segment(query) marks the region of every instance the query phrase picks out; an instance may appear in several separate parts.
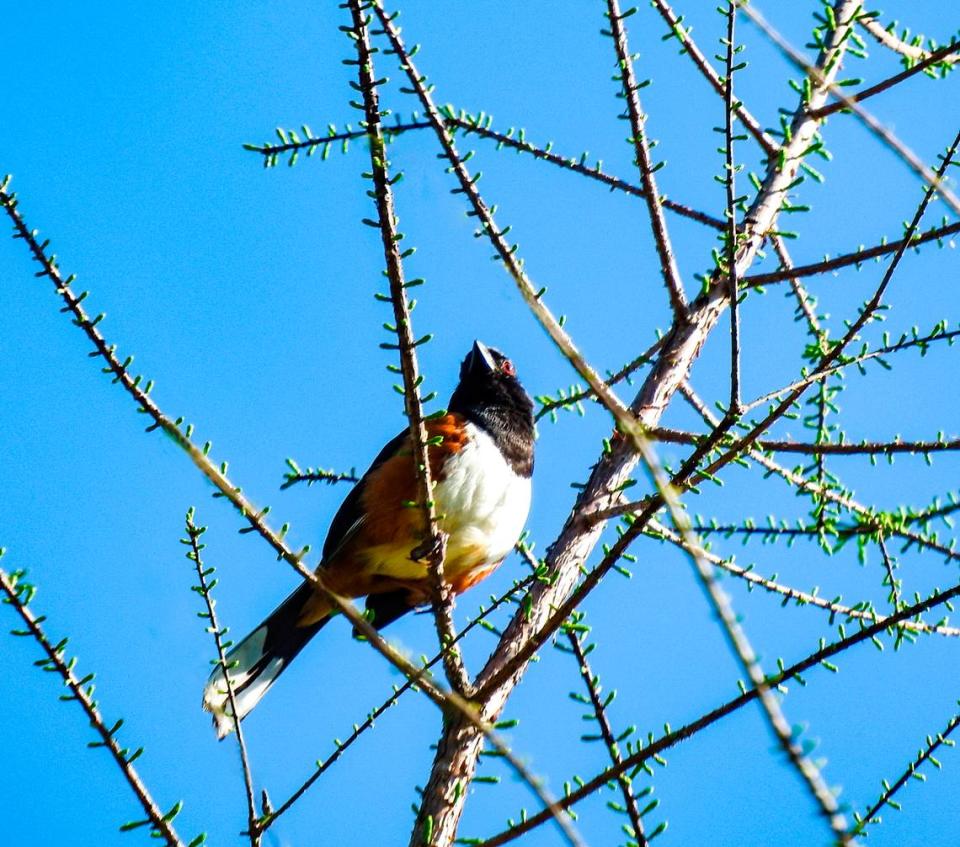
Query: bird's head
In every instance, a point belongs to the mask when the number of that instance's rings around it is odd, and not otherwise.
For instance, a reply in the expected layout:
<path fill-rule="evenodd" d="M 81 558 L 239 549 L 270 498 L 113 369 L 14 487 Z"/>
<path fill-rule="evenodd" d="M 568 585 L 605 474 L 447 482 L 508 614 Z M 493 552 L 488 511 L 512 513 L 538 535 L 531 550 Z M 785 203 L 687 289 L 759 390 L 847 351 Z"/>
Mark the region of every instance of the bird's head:
<path fill-rule="evenodd" d="M 507 356 L 498 350 L 488 347 L 477 339 L 461 365 L 459 382 L 449 404 L 450 411 L 459 412 L 470 418 L 483 412 L 507 413 L 522 420 L 528 420 L 532 428 L 532 402 L 517 377 L 515 366 Z"/>

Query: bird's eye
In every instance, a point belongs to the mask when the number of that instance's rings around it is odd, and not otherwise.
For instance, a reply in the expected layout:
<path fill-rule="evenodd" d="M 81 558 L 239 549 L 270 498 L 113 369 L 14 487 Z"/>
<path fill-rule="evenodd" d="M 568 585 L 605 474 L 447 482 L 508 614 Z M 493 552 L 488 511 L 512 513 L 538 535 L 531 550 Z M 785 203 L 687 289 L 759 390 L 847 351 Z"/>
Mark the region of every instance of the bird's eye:
<path fill-rule="evenodd" d="M 508 376 L 514 377 L 516 372 L 513 363 L 508 359 L 506 359 L 501 363 L 500 368 L 501 372 Z"/>

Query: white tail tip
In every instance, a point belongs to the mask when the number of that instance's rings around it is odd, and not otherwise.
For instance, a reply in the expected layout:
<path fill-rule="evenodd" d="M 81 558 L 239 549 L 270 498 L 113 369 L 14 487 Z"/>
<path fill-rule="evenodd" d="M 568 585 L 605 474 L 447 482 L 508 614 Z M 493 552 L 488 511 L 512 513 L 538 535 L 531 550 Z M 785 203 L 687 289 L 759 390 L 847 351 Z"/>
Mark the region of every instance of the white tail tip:
<path fill-rule="evenodd" d="M 283 668 L 284 661 L 276 656 L 257 668 L 258 663 L 262 663 L 266 626 L 255 630 L 227 654 L 228 669 L 226 676 L 219 664 L 211 673 L 203 692 L 203 709 L 211 713 L 218 739 L 222 739 L 235 729 L 235 719 L 231 708 L 227 682 L 228 676 L 237 710 L 237 717 L 241 720 L 255 707 Z"/>

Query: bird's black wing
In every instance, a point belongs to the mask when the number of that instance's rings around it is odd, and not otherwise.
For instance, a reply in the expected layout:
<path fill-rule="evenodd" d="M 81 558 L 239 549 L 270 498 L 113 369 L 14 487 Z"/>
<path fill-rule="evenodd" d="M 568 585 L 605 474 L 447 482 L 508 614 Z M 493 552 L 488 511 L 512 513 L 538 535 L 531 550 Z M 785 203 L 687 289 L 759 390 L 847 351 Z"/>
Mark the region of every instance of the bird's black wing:
<path fill-rule="evenodd" d="M 321 567 L 333 558 L 335 554 L 363 524 L 363 515 L 361 509 L 361 500 L 367 480 L 370 474 L 400 450 L 408 436 L 409 430 L 405 429 L 383 447 L 361 479 L 345 497 L 332 521 L 323 547 Z"/>

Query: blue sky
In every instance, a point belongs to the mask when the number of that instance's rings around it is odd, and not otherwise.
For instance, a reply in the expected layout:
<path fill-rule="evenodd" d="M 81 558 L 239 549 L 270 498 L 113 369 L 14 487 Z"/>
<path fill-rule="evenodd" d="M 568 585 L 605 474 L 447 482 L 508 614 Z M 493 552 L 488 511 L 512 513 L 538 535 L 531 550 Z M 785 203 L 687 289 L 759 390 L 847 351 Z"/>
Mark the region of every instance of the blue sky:
<path fill-rule="evenodd" d="M 292 526 L 291 540 L 318 548 L 344 488 L 279 489 L 288 455 L 304 465 L 361 469 L 405 421 L 380 344 L 388 309 L 373 299 L 383 262 L 360 172 L 368 166 L 364 145 L 267 171 L 240 145 L 272 138 L 273 127 L 354 123 L 344 12 L 331 3 L 94 5 L 19 4 L 5 11 L 6 94 L 0 133 L 0 172 L 13 172 L 29 226 L 39 227 L 104 319 L 103 333 L 152 380 L 160 408 L 188 419 L 246 492 Z M 0 388 L 0 538 L 6 568 L 29 567 L 52 636 L 69 634 L 82 671 L 97 670 L 104 714 L 125 717 L 124 743 L 146 746 L 140 769 L 162 805 L 183 798 L 182 835 L 207 830 L 213 844 L 238 844 L 245 806 L 235 750 L 217 742 L 198 703 L 213 648 L 203 631 L 180 538 L 188 506 L 209 526 L 207 560 L 219 568 L 219 613 L 238 635 L 256 622 L 295 585 L 295 575 L 249 534 L 174 445 L 145 427 L 129 398 L 103 375 L 18 242 L 0 240 Z M 419 64 L 435 84 L 437 101 L 493 114 L 495 128 L 526 127 L 529 139 L 573 156 L 586 149 L 612 173 L 634 180 L 599 3 L 463 4 L 443 8 L 418 0 L 403 4 L 406 41 L 423 43 Z M 668 312 L 642 202 L 476 140 L 482 191 L 518 239 L 528 271 L 592 362 L 614 370 L 651 342 Z M 436 334 L 422 358 L 428 388 L 449 394 L 459 361 L 476 336 L 509 352 L 531 393 L 551 392 L 575 379 L 473 230 L 428 132 L 399 138 L 390 155 L 406 176 L 396 191 L 401 227 L 417 250 L 407 273 L 427 278 L 414 317 L 416 331 Z M 618 689 L 613 721 L 652 732 L 689 720 L 736 693 L 738 673 L 684 558 L 643 541 L 631 581 L 612 575 L 585 606 L 600 646 L 591 658 L 607 687 Z M 37 650 L 23 639 L 0 639 L 0 794 L 8 799 L 4 843 L 128 845 L 146 836 L 116 832 L 139 811 L 106 755 L 85 748 L 90 733 L 76 707 L 59 703 L 53 679 L 30 668 Z M 956 710 L 958 652 L 947 640 L 926 639 L 897 653 L 860 646 L 843 657 L 838 677 L 812 670 L 808 689 L 792 686 L 783 708 L 821 742 L 828 780 L 861 810 Z M 652 781 L 661 804 L 649 820 L 671 822 L 661 844 L 826 844 L 826 831 L 755 709 L 749 707 L 673 751 Z M 432 705 L 409 695 L 271 832 L 266 844 L 404 844 L 440 722 Z M 388 693 L 399 676 L 341 627 L 328 628 L 246 723 L 256 779 L 279 801 Z M 801 189 L 813 212 L 789 221 L 803 236 L 791 247 L 798 263 L 897 236 L 921 197 L 915 178 L 848 116 L 829 121 L 826 183 Z M 660 18 L 645 6 L 628 22 L 639 75 L 655 82 L 641 93 L 661 159 L 661 191 L 720 215 L 719 101 L 663 34 Z M 954 351 L 901 354 L 892 372 L 848 377 L 841 420 L 851 438 L 957 434 Z M 567 693 L 580 685 L 572 659 L 548 647 L 514 695 L 506 715 L 522 719 L 510 740 L 555 790 L 604 766 L 604 750 L 577 740 L 585 727 Z M 541 426 L 530 530 L 542 550 L 560 527 L 611 423 L 595 406 Z M 804 340 L 784 291 L 777 286 L 744 306 L 744 394 L 751 398 L 794 377 Z M 948 247 L 907 256 L 889 295 L 894 308 L 872 337 L 959 318 L 956 253 Z M 737 558 L 800 588 L 883 602 L 879 561 L 753 544 Z M 956 77 L 936 82 L 920 77 L 868 104 L 927 162 L 953 139 L 960 115 Z M 942 771 L 905 790 L 903 814 L 888 811 L 871 844 L 937 845 L 959 824 L 960 760 L 947 750 Z M 893 467 L 847 458 L 831 466 L 867 504 L 920 504 L 956 488 L 957 460 L 901 457 Z M 820 611 L 792 608 L 727 585 L 765 664 L 805 657 L 831 629 Z M 808 506 L 780 483 L 731 468 L 723 490 L 705 490 L 690 510 L 727 520 L 741 514 L 803 517 Z M 739 25 L 750 67 L 738 77 L 738 94 L 768 127 L 782 105 L 794 106 L 789 68 L 751 26 Z M 534 801 L 506 772 L 500 787 L 475 786 L 461 834 L 490 835 Z M 883 266 L 870 265 L 813 282 L 834 332 L 876 285 Z M 688 291 L 708 263 L 713 234 L 673 215 L 669 225 Z M 711 401 L 726 395 L 726 340 L 721 328 L 694 369 L 692 383 Z M 902 556 L 906 593 L 955 583 L 956 570 L 931 557 Z M 944 42 L 953 31 L 940 3 L 915 1 L 883 9 Z M 601 797 L 582 804 L 579 827 L 592 845 L 616 844 L 620 822 Z M 761 7 L 794 44 L 806 43 L 816 2 Z M 709 2 L 681 5 L 705 53 L 716 53 L 723 22 Z M 421 615 L 401 621 L 389 633 L 415 655 L 434 652 L 433 623 Z M 524 571 L 514 558 L 458 605 L 461 620 Z M 847 75 L 877 81 L 899 67 L 871 43 L 869 63 L 854 62 Z M 381 55 L 377 70 L 391 77 L 383 102 L 405 117 L 417 104 L 398 90 L 398 71 Z M 466 645 L 467 664 L 478 669 L 495 640 L 480 633 Z M 677 402 L 664 423 L 694 428 L 697 421 Z M 560 844 L 556 830 L 544 826 L 528 844 Z M 787 423 L 777 433 L 807 438 L 799 424 Z M 741 155 L 755 168 L 756 150 L 744 141 Z M 664 444 L 662 457 L 675 463 L 683 452 Z"/>

